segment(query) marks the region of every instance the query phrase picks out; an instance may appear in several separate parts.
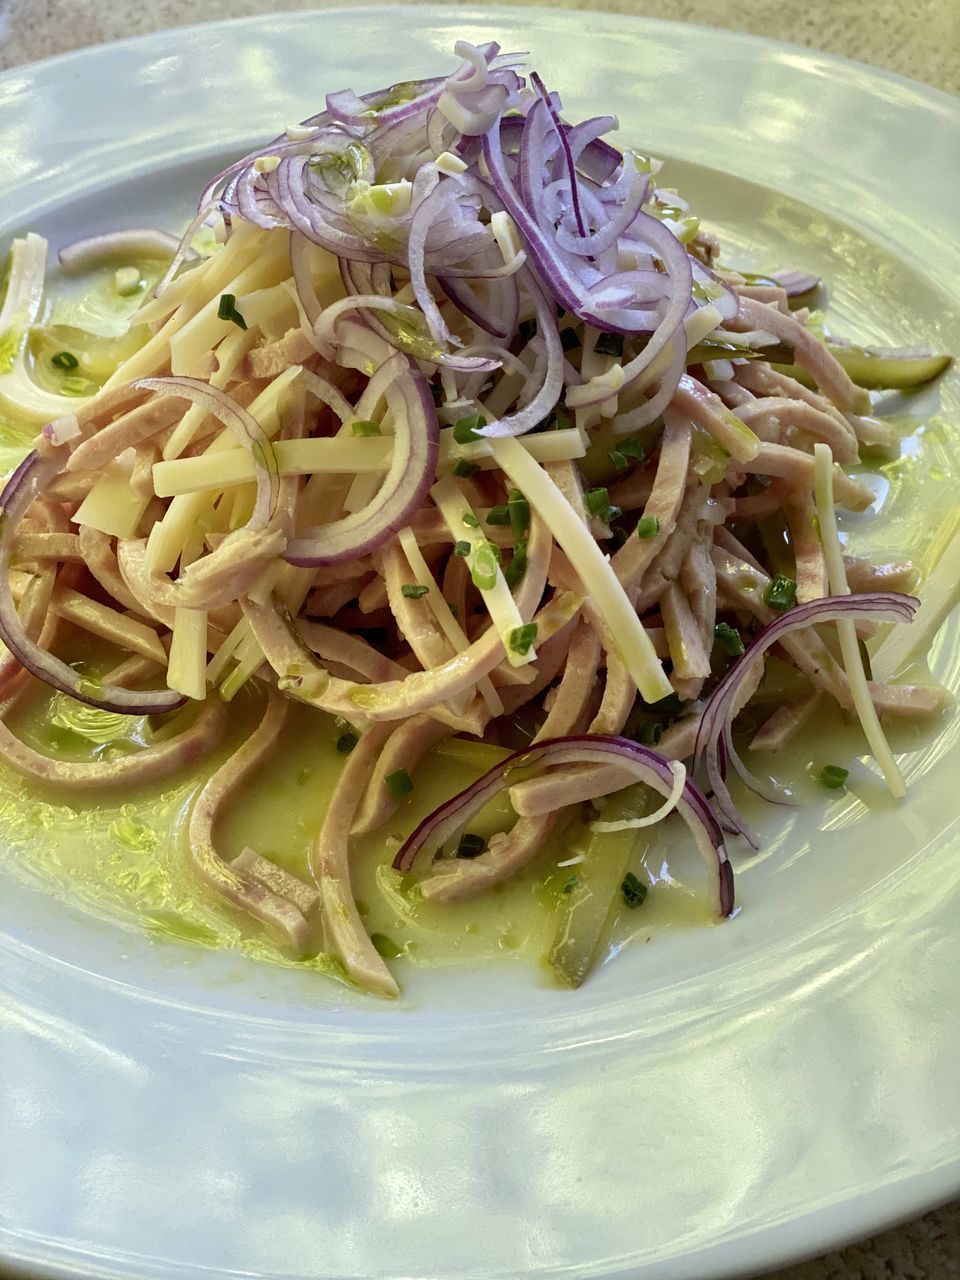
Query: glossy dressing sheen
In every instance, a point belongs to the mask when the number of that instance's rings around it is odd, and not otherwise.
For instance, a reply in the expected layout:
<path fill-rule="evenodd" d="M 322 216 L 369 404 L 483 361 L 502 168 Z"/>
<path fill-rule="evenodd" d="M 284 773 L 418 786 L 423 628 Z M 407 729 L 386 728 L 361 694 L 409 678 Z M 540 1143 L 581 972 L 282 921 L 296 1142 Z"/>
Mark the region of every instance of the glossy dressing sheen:
<path fill-rule="evenodd" d="M 256 696 L 246 691 L 233 704 L 229 740 L 196 771 L 149 788 L 68 798 L 34 786 L 0 766 L 0 817 L 5 835 L 1 852 L 22 876 L 71 903 L 132 929 L 145 929 L 156 938 L 235 950 L 265 961 L 339 974 L 338 964 L 324 953 L 297 959 L 196 883 L 186 856 L 184 833 L 192 801 L 206 777 L 254 725 L 260 708 Z M 539 962 L 545 958 L 568 903 L 564 894 L 584 891 L 579 883 L 589 834 L 581 821 L 573 821 L 522 874 L 469 902 L 444 904 L 421 900 L 414 875 L 403 877 L 389 867 L 400 841 L 424 815 L 496 762 L 501 752 L 478 744 L 450 742 L 431 750 L 414 773 L 415 787 L 382 831 L 356 841 L 352 853 L 355 892 L 364 920 L 392 965 L 450 965 L 517 957 Z M 219 845 L 228 858 L 247 845 L 309 880 L 308 851 L 346 757 L 336 751 L 337 730 L 328 717 L 295 705 L 283 744 L 225 819 Z M 874 509 L 841 520 L 852 550 L 880 561 L 911 555 L 920 565 L 938 529 L 955 507 L 955 452 L 943 421 L 896 418 L 902 434 L 900 457 L 859 468 L 878 494 Z M 680 822 L 671 817 L 650 840 L 638 840 L 632 870 L 651 888 L 643 905 L 629 911 L 616 894 L 601 958 L 613 956 L 629 940 L 653 941 L 662 929 L 701 928 L 712 921 L 702 888 L 703 869 Z M 147 723 L 97 712 L 60 695 L 37 698 L 11 719 L 11 727 L 47 753 L 74 759 L 102 758 L 149 740 L 151 728 Z M 831 712 L 830 760 L 820 758 L 818 742 L 803 739 L 771 765 L 801 803 L 825 798 L 813 780 L 824 764 L 849 765 L 863 749 L 858 732 Z M 27 436 L 16 422 L 1 420 L 0 465 L 13 466 Z M 471 828 L 487 835 L 510 824 L 506 800 L 490 806 Z M 738 257 L 736 229 L 719 220 L 721 239 L 746 267 L 756 266 L 744 246 Z M 777 209 L 764 210 L 765 221 L 775 229 Z M 677 164 L 675 176 L 684 187 L 684 166 Z M 896 398 L 887 397 L 889 410 L 901 408 Z M 749 805 L 751 820 L 763 818 Z"/>

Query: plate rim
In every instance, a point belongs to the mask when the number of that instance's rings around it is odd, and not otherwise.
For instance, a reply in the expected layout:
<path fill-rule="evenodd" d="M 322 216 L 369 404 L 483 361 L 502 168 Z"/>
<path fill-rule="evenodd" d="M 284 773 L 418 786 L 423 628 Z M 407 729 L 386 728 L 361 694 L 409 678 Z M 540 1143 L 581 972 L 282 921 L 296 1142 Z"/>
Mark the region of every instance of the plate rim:
<path fill-rule="evenodd" d="M 517 16 L 536 14 L 546 17 L 574 12 L 591 18 L 693 32 L 802 55 L 812 62 L 825 62 L 869 72 L 871 76 L 925 94 L 960 113 L 960 95 L 896 71 L 831 51 L 817 49 L 797 42 L 729 28 L 644 14 L 619 13 L 587 7 L 527 5 L 497 1 L 490 6 L 458 5 L 454 12 L 466 21 L 483 20 L 493 11 L 502 10 Z M 47 69 L 106 50 L 119 50 L 166 37 L 196 35 L 212 28 L 238 28 L 312 18 L 354 15 L 359 11 L 384 13 L 411 12 L 442 15 L 450 11 L 434 0 L 424 3 L 402 3 L 395 4 L 367 3 L 352 5 L 341 3 L 328 8 L 280 9 L 272 12 L 180 24 L 82 46 L 0 69 L 0 85 L 5 77 L 36 69 Z"/>
<path fill-rule="evenodd" d="M 450 11 L 439 5 L 369 5 L 293 11 L 190 24 L 85 47 L 5 69 L 0 75 L 0 89 L 11 77 L 60 71 L 63 65 L 95 59 L 105 51 L 123 52 L 166 39 L 175 41 L 198 33 L 242 27 L 267 27 L 293 20 L 306 22 L 318 18 L 330 20 L 339 15 L 355 17 L 360 10 L 370 13 L 417 15 L 425 25 L 437 14 L 449 19 Z M 643 16 L 587 13 L 615 24 L 626 20 L 633 27 L 699 33 L 739 46 L 747 45 L 762 49 L 785 49 L 812 64 L 832 64 L 868 73 L 871 79 L 900 84 L 935 106 L 948 105 L 960 121 L 960 98 L 934 86 L 836 54 L 821 53 L 798 44 L 730 30 Z M 805 1256 L 784 1240 L 781 1253 L 767 1251 L 765 1259 L 756 1266 L 762 1269 L 818 1253 L 876 1229 L 909 1219 L 924 1206 L 932 1207 L 928 1192 L 921 1192 L 904 1213 L 902 1188 L 915 1186 L 933 1176 L 933 1172 L 909 1175 L 905 1180 L 867 1194 L 871 1201 L 876 1197 L 877 1210 L 865 1232 L 860 1223 L 855 1234 L 830 1233 L 827 1245 L 819 1243 Z M 494 5 L 489 8 L 466 7 L 452 11 L 460 22 L 493 23 L 500 11 L 515 19 L 529 21 L 555 14 L 569 15 L 573 11 L 565 8 L 534 10 L 515 5 Z M 860 1205 L 864 1197 L 860 1195 L 777 1226 L 762 1228 L 766 1239 L 808 1218 L 843 1217 L 851 1204 Z M 724 1270 L 710 1272 L 716 1275 L 746 1274 L 739 1260 L 732 1257 Z M 960 1190 L 960 1159 L 956 1163 L 953 1189 L 935 1202 L 944 1203 Z M 749 1236 L 719 1247 L 728 1250 L 731 1245 L 749 1247 Z M 896 1210 L 886 1203 L 889 1195 L 901 1206 Z M 662 1275 L 681 1274 L 673 1269 L 660 1269 Z M 69 1271 L 51 1270 L 45 1274 L 73 1274 Z M 632 1272 L 607 1272 L 612 1278 Z M 22 1274 L 41 1275 L 39 1270 L 27 1270 Z M 822 1229 L 817 1236 L 826 1239 Z"/>

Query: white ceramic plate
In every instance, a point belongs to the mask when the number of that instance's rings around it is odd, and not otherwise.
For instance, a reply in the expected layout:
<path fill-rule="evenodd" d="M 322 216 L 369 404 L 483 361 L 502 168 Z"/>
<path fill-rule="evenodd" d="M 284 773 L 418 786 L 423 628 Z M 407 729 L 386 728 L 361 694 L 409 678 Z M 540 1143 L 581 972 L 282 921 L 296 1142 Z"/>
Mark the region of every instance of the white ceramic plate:
<path fill-rule="evenodd" d="M 869 1231 L 960 1189 L 958 853 L 956 790 L 958 720 L 937 741 L 909 756 L 910 803 L 886 805 L 864 769 L 852 791 L 775 827 L 765 857 L 738 860 L 741 915 L 724 927 L 667 934 L 624 954 L 575 995 L 543 988 L 528 968 L 405 974 L 406 998 L 392 1007 L 355 998 L 320 979 L 147 939 L 97 921 L 27 885 L 0 859 L 0 1255 L 15 1272 L 133 1278 L 221 1276 L 483 1278 L 741 1275 Z M 821 270 L 833 282 L 835 308 L 858 336 L 960 347 L 960 249 L 956 233 L 958 104 L 935 91 L 849 63 L 728 33 L 611 16 L 496 9 L 361 9 L 269 18 L 169 32 L 12 71 L 0 78 L 0 228 L 38 227 L 58 242 L 103 227 L 182 219 L 202 178 L 224 158 L 315 108 L 328 88 L 368 88 L 441 69 L 457 35 L 527 50 L 573 112 L 616 110 L 631 142 L 683 162 L 675 171 L 736 252 Z M 956 689 L 960 652 L 949 627 L 931 659 L 936 673 Z M 957 377 L 940 391 L 956 423 Z"/>

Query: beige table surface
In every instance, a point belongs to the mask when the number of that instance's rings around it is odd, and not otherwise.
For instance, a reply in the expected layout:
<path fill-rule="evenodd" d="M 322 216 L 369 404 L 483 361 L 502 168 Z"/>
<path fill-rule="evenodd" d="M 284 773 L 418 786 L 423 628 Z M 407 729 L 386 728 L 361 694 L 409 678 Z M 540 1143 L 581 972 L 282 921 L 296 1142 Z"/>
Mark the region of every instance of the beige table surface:
<path fill-rule="evenodd" d="M 785 40 L 870 63 L 960 94 L 960 0 L 565 0 L 552 0 L 551 7 L 590 8 L 719 26 Z M 141 4 L 135 0 L 0 0 L 0 70 L 75 48 L 202 20 L 212 21 L 266 12 L 335 7 L 320 0 L 286 0 L 278 5 L 261 0 L 151 0 Z M 949 1280 L 960 1275 L 960 1202 L 955 1202 L 907 1224 L 866 1241 L 768 1275 L 764 1280 Z M 532 0 L 531 7 L 543 7 L 538 0 Z"/>

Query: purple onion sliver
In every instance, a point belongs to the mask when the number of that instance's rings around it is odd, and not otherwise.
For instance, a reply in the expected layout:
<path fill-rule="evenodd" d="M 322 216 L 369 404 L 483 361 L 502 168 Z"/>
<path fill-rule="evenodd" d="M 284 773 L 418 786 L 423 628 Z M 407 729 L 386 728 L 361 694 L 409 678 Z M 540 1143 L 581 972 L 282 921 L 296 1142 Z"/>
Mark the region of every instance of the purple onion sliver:
<path fill-rule="evenodd" d="M 422 821 L 400 849 L 393 863 L 396 870 L 409 871 L 420 851 L 426 847 L 437 848 L 451 838 L 491 797 L 502 789 L 510 770 L 544 764 L 630 762 L 637 770 L 637 778 L 669 797 L 674 784 L 674 776 L 668 760 L 655 751 L 622 737 L 611 735 L 572 735 L 543 741 L 509 756 L 460 793 L 436 809 Z M 721 829 L 706 799 L 688 777 L 676 809 L 689 828 L 707 865 L 715 896 L 715 905 L 719 916 L 729 916 L 734 908 L 733 872 L 728 860 Z"/>

